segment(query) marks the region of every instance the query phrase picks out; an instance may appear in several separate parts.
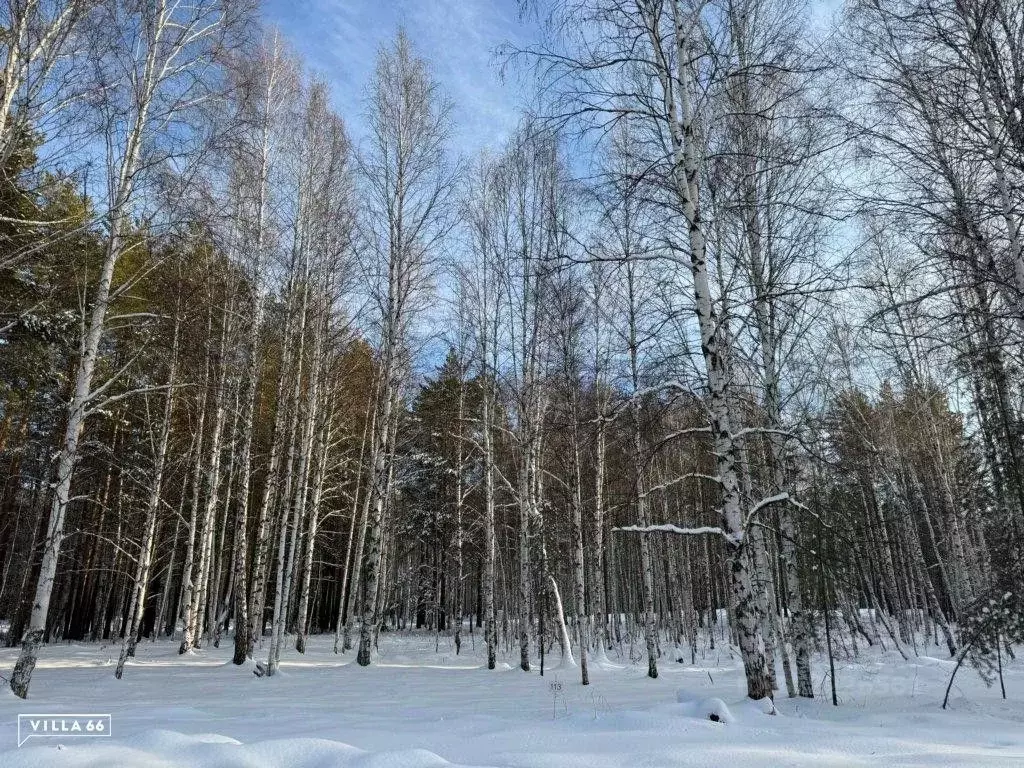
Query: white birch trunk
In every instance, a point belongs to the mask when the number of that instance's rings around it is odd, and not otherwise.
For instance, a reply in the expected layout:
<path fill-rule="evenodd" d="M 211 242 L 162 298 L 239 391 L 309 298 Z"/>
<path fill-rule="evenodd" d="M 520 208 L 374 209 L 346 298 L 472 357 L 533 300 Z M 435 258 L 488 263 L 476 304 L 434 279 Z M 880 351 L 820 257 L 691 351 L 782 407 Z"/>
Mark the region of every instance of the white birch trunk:
<path fill-rule="evenodd" d="M 370 481 L 368 492 L 365 591 L 360 622 L 359 645 L 356 662 L 362 667 L 370 664 L 375 631 L 379 617 L 377 610 L 383 559 L 384 533 L 383 529 L 385 508 L 390 492 L 391 462 L 391 438 L 398 395 L 393 353 L 386 353 L 387 357 L 383 366 L 380 394 L 380 412 L 374 423 L 375 432 Z"/>
<path fill-rule="evenodd" d="M 253 561 L 253 578 L 249 610 L 249 650 L 251 655 L 260 643 L 263 629 L 268 565 L 272 543 L 269 539 L 271 511 L 277 508 L 280 479 L 280 464 L 288 427 L 288 408 L 285 402 L 285 394 L 294 352 L 293 348 L 294 338 L 293 316 L 294 280 L 289 278 L 282 349 L 275 391 L 275 416 L 265 483 L 262 491 L 256 527 Z"/>
<path fill-rule="evenodd" d="M 278 543 L 276 586 L 273 613 L 271 641 L 268 656 L 267 675 L 271 676 L 277 671 L 285 629 L 296 539 L 300 536 L 299 523 L 299 496 L 302 484 L 301 478 L 295 479 L 295 450 L 301 450 L 299 428 L 303 421 L 301 410 L 301 390 L 304 366 L 308 307 L 309 299 L 308 262 L 306 254 L 298 254 L 303 261 L 302 298 L 299 310 L 298 340 L 290 401 L 291 422 L 288 440 L 288 452 L 285 464 L 281 514 Z M 292 519 L 291 547 L 289 547 L 289 518 Z M 293 483 L 296 487 L 296 498 L 292 498 Z"/>
<path fill-rule="evenodd" d="M 22 641 L 22 649 L 9 682 L 12 691 L 21 698 L 26 698 L 46 626 L 59 557 L 65 535 L 65 524 L 75 466 L 79 456 L 79 444 L 90 404 L 98 394 L 93 391 L 93 378 L 108 311 L 115 268 L 124 249 L 123 232 L 130 214 L 128 207 L 132 197 L 142 148 L 143 136 L 149 122 L 149 113 L 154 95 L 161 82 L 158 51 L 161 39 L 167 27 L 166 6 L 162 0 L 158 5 L 154 39 L 147 49 L 139 83 L 138 106 L 130 128 L 116 174 L 108 219 L 109 233 L 103 261 L 93 298 L 92 308 L 82 330 L 74 386 L 67 410 L 67 421 L 57 460 L 56 479 L 47 530 L 29 623 Z"/>
<path fill-rule="evenodd" d="M 212 561 L 220 483 L 222 439 L 227 413 L 227 386 L 228 368 L 226 355 L 232 324 L 231 317 L 233 304 L 225 313 L 222 327 L 219 354 L 220 371 L 216 385 L 214 423 L 210 441 L 210 453 L 206 476 L 206 498 L 202 524 L 199 557 L 191 583 L 192 589 L 184 604 L 183 635 L 178 654 L 189 653 L 195 645 L 201 629 L 199 625 L 203 618 L 201 610 L 207 591 Z"/>
<path fill-rule="evenodd" d="M 256 214 L 255 229 L 255 241 L 252 245 L 252 314 L 246 344 L 247 363 L 246 372 L 247 389 L 242 414 L 240 463 L 241 471 L 232 566 L 237 594 L 234 603 L 235 626 L 233 664 L 240 665 L 253 656 L 254 635 L 250 623 L 250 601 L 247 564 L 248 548 L 249 501 L 254 471 L 252 452 L 256 403 L 261 365 L 259 349 L 265 310 L 265 298 L 261 284 L 264 261 L 264 242 L 266 235 L 266 215 L 271 154 L 271 133 L 275 104 L 278 98 L 278 77 L 281 66 L 281 52 L 275 35 L 266 68 L 266 85 L 262 106 L 256 200 L 254 204 Z M 257 549 L 262 549 L 262 537 L 258 536 Z M 262 570 L 262 562 L 256 569 Z"/>
<path fill-rule="evenodd" d="M 150 575 L 157 519 L 160 504 L 164 471 L 170 435 L 177 367 L 180 317 L 176 312 L 170 362 L 167 379 L 165 402 L 160 434 L 158 439 L 151 486 L 147 504 L 143 535 L 128 614 L 129 619 L 115 671 L 115 678 L 121 679 L 127 658 L 134 655 L 140 622 L 144 609 Z M 159 627 L 160 616 L 156 616 Z"/>
<path fill-rule="evenodd" d="M 484 388 L 481 400 L 481 427 L 483 446 L 484 520 L 484 558 L 482 591 L 488 669 L 493 670 L 496 666 L 497 642 L 497 626 L 495 608 L 495 580 L 496 552 L 495 529 L 495 462 L 492 425 L 493 413 L 493 387 L 489 370 L 485 367 L 482 375 Z M 486 342 L 482 349 L 483 357 L 487 359 Z M 490 333 L 485 326 L 483 334 Z"/>
<path fill-rule="evenodd" d="M 744 664 L 748 696 L 756 700 L 772 697 L 772 690 L 751 567 L 744 545 L 745 526 L 738 449 L 735 443 L 728 393 L 729 374 L 726 365 L 727 341 L 723 335 L 712 297 L 703 221 L 698 204 L 701 161 L 696 145 L 697 139 L 690 72 L 687 13 L 679 0 L 673 0 L 672 8 L 676 50 L 676 71 L 672 73 L 667 62 L 661 62 L 662 91 L 673 154 L 673 181 L 688 229 L 690 264 L 694 294 L 694 309 L 700 332 L 701 349 L 707 373 L 709 396 L 708 408 L 721 492 L 721 525 L 726 534 L 729 552 L 729 583 L 736 631 Z"/>
<path fill-rule="evenodd" d="M 360 494 L 365 468 L 364 460 L 370 428 L 372 396 L 372 388 L 367 403 L 367 409 L 362 438 L 360 444 L 360 454 L 356 486 L 352 498 L 352 505 L 344 571 L 340 591 L 334 643 L 334 653 L 339 653 L 339 645 L 342 652 L 351 649 L 351 611 L 354 601 L 351 595 L 358 589 L 358 576 L 361 551 L 361 546 L 353 558 L 354 540 L 358 529 L 361 538 L 363 534 L 362 528 L 357 526 L 361 518 L 365 521 L 365 515 L 360 515 Z M 344 626 L 344 638 L 342 632 Z"/>
<path fill-rule="evenodd" d="M 315 544 L 320 518 L 320 508 L 330 444 L 333 409 L 327 411 L 322 418 L 320 414 L 323 407 L 320 382 L 326 378 L 327 373 L 323 350 L 326 339 L 329 310 L 325 305 L 321 310 L 311 363 L 311 379 L 307 399 L 307 432 L 304 459 L 300 477 L 304 477 L 300 517 L 309 520 L 304 552 L 296 624 L 296 651 L 305 653 L 310 585 Z M 310 464 L 314 465 L 311 484 L 308 477 Z M 312 488 L 312 496 L 309 500 L 310 484 Z"/>

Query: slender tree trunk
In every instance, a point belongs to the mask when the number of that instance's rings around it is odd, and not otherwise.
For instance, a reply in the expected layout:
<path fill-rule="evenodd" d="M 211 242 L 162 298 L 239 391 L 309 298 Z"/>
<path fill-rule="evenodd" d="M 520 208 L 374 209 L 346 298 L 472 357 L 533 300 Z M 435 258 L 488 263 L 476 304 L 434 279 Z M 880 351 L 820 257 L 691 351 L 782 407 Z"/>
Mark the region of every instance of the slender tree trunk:
<path fill-rule="evenodd" d="M 320 507 L 323 494 L 333 430 L 334 410 L 332 406 L 325 414 L 318 429 L 318 443 L 315 454 L 315 469 L 313 474 L 310 510 L 307 514 L 310 520 L 306 544 L 296 625 L 296 650 L 301 653 L 305 653 L 308 625 L 308 612 L 311 588 L 312 569 L 317 535 L 321 518 Z M 326 376 L 326 366 L 318 365 L 320 376 Z M 311 421 L 315 421 L 319 412 L 318 407 L 311 417 Z M 318 397 L 315 386 L 311 398 Z"/>
<path fill-rule="evenodd" d="M 484 553 L 483 576 L 481 585 L 485 626 L 484 627 L 488 669 L 492 670 L 496 668 L 497 638 L 497 623 L 495 605 L 495 574 L 496 558 L 494 452 L 492 421 L 493 417 L 493 385 L 489 372 L 486 368 L 482 375 L 484 389 L 481 400 L 481 428 L 483 444 L 484 524 Z M 487 352 L 486 347 L 482 350 L 486 359 Z"/>
<path fill-rule="evenodd" d="M 371 662 L 371 654 L 378 622 L 380 618 L 378 598 L 382 580 L 384 537 L 384 513 L 390 497 L 393 435 L 397 428 L 398 386 L 395 356 L 397 339 L 393 338 L 386 353 L 383 367 L 380 394 L 381 402 L 379 414 L 374 420 L 375 437 L 368 500 L 365 594 L 363 601 L 357 662 L 360 666 L 368 666 Z"/>
<path fill-rule="evenodd" d="M 277 508 L 280 479 L 280 464 L 288 427 L 288 410 L 285 394 L 293 358 L 294 332 L 293 319 L 294 313 L 294 276 L 290 274 L 286 291 L 287 300 L 285 312 L 282 349 L 275 391 L 275 413 L 271 446 L 265 481 L 261 496 L 254 540 L 253 577 L 249 610 L 249 653 L 253 653 L 260 640 L 263 630 L 268 564 L 272 543 L 269 539 L 270 533 L 271 511 Z"/>
<path fill-rule="evenodd" d="M 303 263 L 302 298 L 299 309 L 298 340 L 290 400 L 291 423 L 289 431 L 287 456 L 285 464 L 278 548 L 277 573 L 273 613 L 272 634 L 268 658 L 267 675 L 272 675 L 277 671 L 287 618 L 296 542 L 301 535 L 300 528 L 302 477 L 296 477 L 295 454 L 297 450 L 304 454 L 299 425 L 304 425 L 301 397 L 307 333 L 307 319 L 309 299 L 308 262 L 304 254 L 300 254 Z M 289 548 L 288 524 L 289 516 L 292 520 L 291 546 Z M 295 495 L 293 499 L 293 483 Z"/>
<path fill-rule="evenodd" d="M 73 476 L 79 453 L 79 443 L 90 406 L 107 386 L 93 389 L 93 377 L 105 328 L 115 269 L 126 246 L 124 234 L 131 213 L 129 209 L 141 158 L 144 135 L 149 123 L 151 104 L 169 69 L 161 64 L 161 58 L 181 51 L 180 44 L 164 45 L 164 35 L 169 26 L 171 10 L 161 0 L 148 20 L 151 25 L 141 70 L 136 72 L 137 91 L 133 95 L 134 116 L 127 131 L 122 155 L 113 161 L 117 170 L 111 174 L 113 182 L 108 217 L 109 233 L 88 319 L 83 321 L 78 358 L 62 441 L 57 458 L 57 469 L 50 515 L 29 623 L 22 642 L 22 649 L 10 680 L 10 687 L 17 696 L 26 699 L 41 642 L 47 625 L 49 607 L 65 532 L 67 509 L 70 502 Z"/>
<path fill-rule="evenodd" d="M 334 652 L 339 654 L 339 643 L 342 651 L 351 649 L 351 642 L 349 628 L 349 620 L 352 601 L 349 593 L 356 590 L 356 581 L 349 580 L 351 575 L 358 577 L 360 550 L 353 559 L 353 546 L 360 514 L 360 492 L 365 469 L 364 461 L 371 419 L 370 410 L 372 402 L 372 387 L 368 398 L 362 438 L 360 444 L 360 457 L 357 469 L 357 479 L 352 498 L 352 506 L 344 569 L 338 603 L 338 612 L 335 631 Z M 344 640 L 342 643 L 342 627 L 345 627 Z M 358 529 L 361 536 L 363 529 Z"/>
<path fill-rule="evenodd" d="M 170 362 L 167 379 L 167 390 L 160 434 L 157 443 L 151 486 L 147 505 L 144 529 L 130 605 L 128 611 L 129 619 L 114 677 L 121 679 L 127 658 L 134 655 L 140 621 L 144 609 L 150 574 L 157 519 L 161 498 L 162 484 L 171 428 L 176 380 L 180 319 L 180 314 L 176 313 L 175 318 Z"/>
<path fill-rule="evenodd" d="M 199 540 L 199 509 L 201 498 L 205 422 L 211 365 L 209 346 L 205 358 L 204 373 L 200 391 L 200 398 L 197 412 L 195 452 L 191 476 L 192 493 L 188 529 L 188 538 L 182 572 L 182 584 L 177 607 L 175 613 L 175 624 L 181 618 L 183 629 L 185 624 L 185 616 L 191 604 L 194 587 L 193 573 L 195 565 L 195 550 Z M 212 335 L 212 301 L 207 314 L 206 342 L 208 346 Z"/>
<path fill-rule="evenodd" d="M 227 413 L 228 367 L 227 348 L 232 326 L 232 306 L 229 306 L 224 316 L 218 357 L 220 369 L 215 396 L 214 424 L 210 440 L 210 455 L 206 478 L 206 498 L 201 537 L 201 544 L 193 588 L 185 604 L 184 629 L 179 654 L 187 653 L 193 648 L 201 632 L 200 623 L 203 619 L 202 607 L 209 584 L 212 563 L 217 511 L 219 496 L 221 467 L 222 439 Z"/>

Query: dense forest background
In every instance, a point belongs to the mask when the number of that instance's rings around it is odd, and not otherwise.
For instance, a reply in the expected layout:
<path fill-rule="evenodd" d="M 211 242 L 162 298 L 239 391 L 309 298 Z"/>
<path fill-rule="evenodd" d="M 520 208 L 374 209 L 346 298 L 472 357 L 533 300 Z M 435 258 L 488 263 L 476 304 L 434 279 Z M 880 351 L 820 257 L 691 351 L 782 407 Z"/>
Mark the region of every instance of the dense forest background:
<path fill-rule="evenodd" d="M 811 656 L 879 644 L 909 655 L 933 641 L 990 677 L 1024 637 L 1024 370 L 1024 6 L 1003 0 L 849 0 L 830 29 L 809 26 L 805 5 L 777 0 L 566 0 L 522 7 L 544 23 L 535 47 L 502 50 L 502 61 L 532 84 L 536 96 L 515 132 L 478 157 L 461 157 L 452 141 L 452 105 L 404 31 L 378 53 L 356 139 L 333 109 L 329 89 L 246 4 L 232 0 L 4 0 L 0 27 L 0 632 L 23 652 L 9 683 L 24 697 L 43 642 L 118 639 L 118 678 L 141 638 L 173 637 L 183 651 L 233 641 L 236 661 L 274 675 L 284 643 L 303 651 L 308 633 L 334 633 L 336 650 L 371 664 L 378 633 L 418 628 L 454 636 L 480 632 L 490 661 L 513 655 L 525 671 L 553 646 L 587 678 L 588 657 L 627 656 L 650 670 L 723 643 L 740 649 L 750 697 L 813 695 Z"/>

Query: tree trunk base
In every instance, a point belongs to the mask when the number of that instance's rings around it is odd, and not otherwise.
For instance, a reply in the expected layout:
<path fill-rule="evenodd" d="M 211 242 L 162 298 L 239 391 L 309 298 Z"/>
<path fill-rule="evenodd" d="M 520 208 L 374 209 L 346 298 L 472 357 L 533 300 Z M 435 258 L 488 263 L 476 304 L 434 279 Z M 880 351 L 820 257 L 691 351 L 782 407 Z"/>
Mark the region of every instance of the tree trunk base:
<path fill-rule="evenodd" d="M 41 645 L 44 632 L 42 628 L 26 633 L 22 643 L 22 649 L 9 683 L 12 692 L 20 698 L 26 699 L 28 694 L 31 679 L 37 660 L 39 646 Z"/>

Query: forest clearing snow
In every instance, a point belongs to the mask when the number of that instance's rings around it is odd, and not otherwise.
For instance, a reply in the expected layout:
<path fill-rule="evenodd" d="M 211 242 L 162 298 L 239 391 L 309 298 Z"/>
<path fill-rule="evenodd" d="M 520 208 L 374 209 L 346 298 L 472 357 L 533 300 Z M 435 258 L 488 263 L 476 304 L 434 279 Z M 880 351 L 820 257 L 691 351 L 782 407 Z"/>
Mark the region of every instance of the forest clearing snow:
<path fill-rule="evenodd" d="M 776 698 L 777 715 L 765 715 L 763 705 L 745 700 L 742 667 L 729 649 L 705 650 L 695 666 L 663 656 L 658 680 L 646 678 L 646 664 L 615 659 L 591 665 L 592 686 L 580 686 L 577 669 L 557 669 L 557 648 L 544 675 L 521 673 L 510 656 L 492 672 L 482 667 L 480 634 L 465 637 L 462 655 L 456 655 L 447 636 L 387 634 L 373 667 L 358 668 L 353 653 L 335 656 L 332 636 L 312 637 L 305 657 L 286 647 L 280 675 L 264 680 L 230 663 L 230 639 L 217 648 L 178 657 L 176 642 L 141 643 L 121 682 L 113 678 L 118 645 L 68 644 L 44 647 L 28 701 L 18 700 L 4 685 L 0 700 L 0 765 L 4 768 L 116 767 L 281 768 L 434 768 L 496 766 L 543 768 L 668 768 L 672 766 L 728 766 L 985 765 L 1024 766 L 1024 660 L 1015 660 L 1004 671 L 1008 700 L 1001 700 L 998 684 L 988 689 L 971 668 L 960 670 L 947 712 L 939 709 L 952 664 L 935 648 L 906 662 L 896 654 L 862 649 L 858 661 L 836 660 L 840 707 L 830 705 L 826 659 L 815 659 L 816 700 Z M 17 747 L 18 713 L 110 713 L 113 733 L 109 738 L 34 738 Z M 17 649 L 2 649 L 0 663 L 10 670 Z"/>

